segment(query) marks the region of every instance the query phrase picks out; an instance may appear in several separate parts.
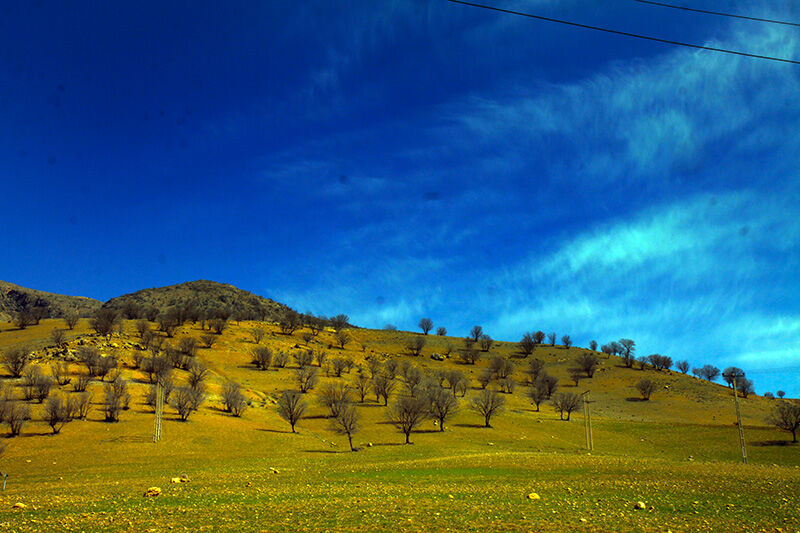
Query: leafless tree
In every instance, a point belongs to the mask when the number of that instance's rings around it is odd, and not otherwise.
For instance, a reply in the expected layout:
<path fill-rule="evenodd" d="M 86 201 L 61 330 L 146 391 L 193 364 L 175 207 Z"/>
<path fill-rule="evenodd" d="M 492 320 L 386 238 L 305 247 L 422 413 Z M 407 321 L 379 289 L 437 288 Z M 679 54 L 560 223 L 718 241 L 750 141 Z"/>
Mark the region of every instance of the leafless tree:
<path fill-rule="evenodd" d="M 372 388 L 376 395 L 376 402 L 381 398 L 383 398 L 384 406 L 388 405 L 388 400 L 396 384 L 395 380 L 383 372 L 380 372 L 372 378 Z"/>
<path fill-rule="evenodd" d="M 488 352 L 493 345 L 494 341 L 490 336 L 486 334 L 482 334 L 479 339 L 478 343 L 480 347 L 483 352 Z"/>
<path fill-rule="evenodd" d="M 197 353 L 198 347 L 198 341 L 191 337 L 182 337 L 178 342 L 177 348 L 183 355 L 189 358 L 195 358 Z"/>
<path fill-rule="evenodd" d="M 494 375 L 491 371 L 487 370 L 478 375 L 476 379 L 480 385 L 482 389 L 486 389 L 488 385 L 494 380 Z"/>
<path fill-rule="evenodd" d="M 775 425 L 778 429 L 792 433 L 792 442 L 797 443 L 797 432 L 800 427 L 800 402 L 792 401 L 780 401 L 774 408 L 772 412 L 767 419 L 768 423 Z"/>
<path fill-rule="evenodd" d="M 463 348 L 459 353 L 460 357 L 465 364 L 469 364 L 474 365 L 480 357 L 480 353 L 473 348 Z"/>
<path fill-rule="evenodd" d="M 98 335 L 108 335 L 112 332 L 119 322 L 120 318 L 116 311 L 106 308 L 101 308 L 96 311 L 94 315 L 90 320 L 90 326 L 95 330 Z"/>
<path fill-rule="evenodd" d="M 60 386 L 68 385 L 71 380 L 69 376 L 69 363 L 66 361 L 57 361 L 51 364 L 51 373 L 56 383 Z"/>
<path fill-rule="evenodd" d="M 196 404 L 196 393 L 190 387 L 178 387 L 174 392 L 170 403 L 177 412 L 181 421 L 187 421 L 189 417 L 195 409 L 194 405 Z"/>
<path fill-rule="evenodd" d="M 516 382 L 511 375 L 505 377 L 498 380 L 498 384 L 502 393 L 508 394 L 512 394 L 516 385 Z"/>
<path fill-rule="evenodd" d="M 428 417 L 430 412 L 428 403 L 425 398 L 416 398 L 405 396 L 400 396 L 392 405 L 389 409 L 387 414 L 391 423 L 405 435 L 405 443 L 410 444 L 410 435 L 413 430 Z"/>
<path fill-rule="evenodd" d="M 437 336 L 446 336 L 447 334 L 447 330 L 445 327 L 441 326 L 437 328 L 436 333 Z"/>
<path fill-rule="evenodd" d="M 372 379 L 363 372 L 359 372 L 356 376 L 354 383 L 354 388 L 358 393 L 360 398 L 360 402 L 364 403 L 367 395 L 371 387 Z"/>
<path fill-rule="evenodd" d="M 22 384 L 24 395 L 26 400 L 36 400 L 41 404 L 48 397 L 54 385 L 54 380 L 43 374 L 40 367 L 36 366 L 31 366 L 26 369 L 22 377 Z"/>
<path fill-rule="evenodd" d="M 282 393 L 277 402 L 277 411 L 280 417 L 289 422 L 293 433 L 296 432 L 295 427 L 297 423 L 302 417 L 306 410 L 307 406 L 306 402 L 303 400 L 302 395 L 299 391 L 287 390 Z"/>
<path fill-rule="evenodd" d="M 11 377 L 17 378 L 21 376 L 27 365 L 30 357 L 31 350 L 26 346 L 13 346 L 3 351 L 3 364 L 11 375 Z"/>
<path fill-rule="evenodd" d="M 550 342 L 551 346 L 555 346 L 556 334 L 555 332 L 552 332 L 548 334 L 547 337 Z"/>
<path fill-rule="evenodd" d="M 344 330 L 340 330 L 335 332 L 334 336 L 341 349 L 344 349 L 345 345 L 351 341 L 352 337 Z"/>
<path fill-rule="evenodd" d="M 754 393 L 754 388 L 753 381 L 745 377 L 740 378 L 742 379 L 737 379 L 736 383 L 738 391 L 742 396 L 744 398 L 748 398 L 749 395 Z"/>
<path fill-rule="evenodd" d="M 71 420 L 68 406 L 64 399 L 59 395 L 56 395 L 49 397 L 44 409 L 44 419 L 52 429 L 53 434 L 58 434 L 66 423 Z"/>
<path fill-rule="evenodd" d="M 207 379 L 209 372 L 205 365 L 197 361 L 193 361 L 188 367 L 188 374 L 187 381 L 190 387 L 191 388 L 195 389 Z"/>
<path fill-rule="evenodd" d="M 209 321 L 209 328 L 217 335 L 221 335 L 227 326 L 227 320 L 220 318 L 214 318 Z"/>
<path fill-rule="evenodd" d="M 309 366 L 301 366 L 295 370 L 295 379 L 298 385 L 300 392 L 305 393 L 311 390 L 316 386 L 318 379 L 317 368 Z"/>
<path fill-rule="evenodd" d="M 415 396 L 422 382 L 422 373 L 416 366 L 410 365 L 403 372 L 403 376 L 406 388 L 410 396 Z"/>
<path fill-rule="evenodd" d="M 393 359 L 387 359 L 383 366 L 383 370 L 389 378 L 394 379 L 396 378 L 398 369 L 398 364 L 397 360 Z"/>
<path fill-rule="evenodd" d="M 469 381 L 465 374 L 459 370 L 451 370 L 447 372 L 447 381 L 453 395 L 460 394 L 461 398 L 465 396 L 468 387 Z"/>
<path fill-rule="evenodd" d="M 63 347 L 66 343 L 66 331 L 63 329 L 56 328 L 51 331 L 51 339 L 55 345 L 55 346 L 59 348 Z"/>
<path fill-rule="evenodd" d="M 331 369 L 336 377 L 340 377 L 346 368 L 347 367 L 347 363 L 345 359 L 341 357 L 337 357 L 330 360 Z"/>
<path fill-rule="evenodd" d="M 562 340 L 562 344 L 566 350 L 572 346 L 572 341 L 570 336 L 568 335 L 563 335 L 561 339 Z"/>
<path fill-rule="evenodd" d="M 344 314 L 340 314 L 330 318 L 330 324 L 333 329 L 337 332 L 342 330 L 346 328 L 349 324 L 350 319 L 348 315 Z"/>
<path fill-rule="evenodd" d="M 23 330 L 27 328 L 27 326 L 34 324 L 35 321 L 32 312 L 28 309 L 20 309 L 14 314 L 13 321 L 14 324 L 18 329 Z"/>
<path fill-rule="evenodd" d="M 649 400 L 651 395 L 655 391 L 656 387 L 655 383 L 648 379 L 643 379 L 636 383 L 636 387 L 640 394 L 643 400 Z"/>
<path fill-rule="evenodd" d="M 77 394 L 70 395 L 67 399 L 67 404 L 69 412 L 69 418 L 74 419 L 84 419 L 87 417 L 91 407 L 91 402 L 92 396 L 90 392 L 84 392 Z"/>
<path fill-rule="evenodd" d="M 82 392 L 86 391 L 87 387 L 91 382 L 91 376 L 86 373 L 79 373 L 75 377 L 75 378 L 71 380 L 72 386 L 74 392 Z"/>
<path fill-rule="evenodd" d="M 483 330 L 481 326 L 476 325 L 470 330 L 470 334 L 468 338 L 469 338 L 474 342 L 478 342 L 478 341 L 483 333 Z"/>
<path fill-rule="evenodd" d="M 635 360 L 635 354 L 636 344 L 632 339 L 621 338 L 618 343 L 612 343 L 610 346 L 613 351 L 619 353 L 617 347 L 618 345 L 621 349 L 621 353 L 625 366 L 629 368 L 633 367 L 633 364 Z"/>
<path fill-rule="evenodd" d="M 714 381 L 720 374 L 720 370 L 716 367 L 712 365 L 705 365 L 702 367 L 693 369 L 693 373 L 704 379 L 710 381 Z"/>
<path fill-rule="evenodd" d="M 505 378 L 512 374 L 514 370 L 514 364 L 509 360 L 501 356 L 495 356 L 490 359 L 488 369 L 496 378 L 501 379 Z"/>
<path fill-rule="evenodd" d="M 597 351 L 598 345 L 597 341 L 595 340 L 591 340 L 589 344 L 589 349 L 592 351 Z"/>
<path fill-rule="evenodd" d="M 320 351 L 315 352 L 315 357 L 317 364 L 318 367 L 322 368 L 323 364 L 326 362 L 328 355 L 325 351 L 320 350 Z"/>
<path fill-rule="evenodd" d="M 263 370 L 268 370 L 272 362 L 273 357 L 273 353 L 271 349 L 267 347 L 262 347 L 258 346 L 252 350 L 252 361 L 258 369 Z"/>
<path fill-rule="evenodd" d="M 426 343 L 425 337 L 416 336 L 409 339 L 406 344 L 406 347 L 413 356 L 419 356 L 422 350 Z"/>
<path fill-rule="evenodd" d="M 553 405 L 559 412 L 561 420 L 569 421 L 571 412 L 572 412 L 580 406 L 582 399 L 581 395 L 569 392 L 564 393 L 559 393 L 554 396 L 552 400 Z M 566 412 L 566 418 L 563 417 Z"/>
<path fill-rule="evenodd" d="M 104 406 L 105 420 L 109 422 L 115 422 L 119 421 L 119 414 L 126 406 L 130 397 L 128 391 L 127 383 L 122 377 L 118 377 L 105 385 L 105 397 Z"/>
<path fill-rule="evenodd" d="M 9 401 L 4 408 L 3 416 L 3 420 L 9 427 L 11 437 L 20 435 L 25 423 L 31 419 L 30 409 L 28 406 L 15 401 Z"/>
<path fill-rule="evenodd" d="M 437 421 L 440 431 L 444 431 L 445 422 L 451 418 L 457 413 L 458 407 L 458 401 L 455 396 L 441 387 L 436 386 L 429 389 L 426 396 L 430 406 L 430 416 Z"/>
<path fill-rule="evenodd" d="M 284 368 L 287 364 L 289 360 L 289 355 L 285 352 L 281 351 L 274 354 L 272 363 L 274 367 L 280 368 Z"/>
<path fill-rule="evenodd" d="M 228 381 L 223 387 L 222 398 L 225 411 L 233 414 L 233 416 L 239 417 L 243 414 L 247 407 L 247 402 L 245 397 L 241 391 L 241 387 L 236 383 L 232 381 Z"/>
<path fill-rule="evenodd" d="M 588 378 L 592 378 L 600 362 L 596 354 L 589 352 L 586 352 L 579 354 L 576 360 L 577 367 L 584 372 Z"/>
<path fill-rule="evenodd" d="M 539 376 L 544 370 L 544 362 L 538 358 L 534 358 L 529 360 L 528 366 L 529 382 L 533 384 L 536 382 Z"/>
<path fill-rule="evenodd" d="M 576 387 L 578 386 L 580 379 L 584 378 L 584 373 L 582 369 L 578 368 L 569 368 L 568 373 L 571 379 Z"/>
<path fill-rule="evenodd" d="M 543 344 L 545 337 L 545 335 L 543 331 L 539 330 L 533 334 L 534 341 L 538 344 Z"/>
<path fill-rule="evenodd" d="M 312 340 L 313 340 L 314 336 L 312 332 L 304 332 L 300 334 L 300 337 L 303 341 L 306 346 L 308 346 Z"/>
<path fill-rule="evenodd" d="M 254 327 L 250 329 L 250 334 L 256 344 L 260 344 L 264 337 L 266 333 L 265 329 L 261 327 Z"/>
<path fill-rule="evenodd" d="M 542 381 L 536 381 L 533 387 L 530 388 L 528 392 L 528 396 L 531 400 L 536 406 L 537 413 L 540 409 L 540 404 L 549 398 L 549 394 L 547 388 Z"/>
<path fill-rule="evenodd" d="M 433 326 L 433 321 L 429 318 L 422 318 L 419 322 L 418 327 L 422 330 L 424 335 L 428 335 L 428 333 L 432 330 Z"/>
<path fill-rule="evenodd" d="M 777 392 L 776 390 L 776 394 L 778 398 L 783 399 L 786 393 L 782 390 L 778 390 Z"/>
<path fill-rule="evenodd" d="M 668 369 L 672 366 L 672 357 L 666 356 L 659 354 L 650 354 L 647 359 L 648 363 L 652 365 L 655 369 L 657 371 Z"/>
<path fill-rule="evenodd" d="M 521 352 L 524 356 L 528 356 L 534 352 L 536 344 L 531 333 L 525 333 L 519 343 L 519 347 Z"/>
<path fill-rule="evenodd" d="M 335 417 L 343 407 L 354 402 L 350 397 L 350 392 L 345 384 L 340 381 L 335 383 L 326 383 L 321 386 L 317 394 L 317 401 L 329 411 L 331 417 Z"/>
<path fill-rule="evenodd" d="M 491 390 L 483 390 L 476 396 L 471 399 L 471 409 L 475 411 L 484 417 L 485 427 L 491 427 L 490 422 L 491 418 L 502 413 L 505 406 L 505 399 L 495 391 Z"/>
<path fill-rule="evenodd" d="M 681 373 L 686 374 L 688 371 L 690 366 L 687 360 L 681 360 L 676 363 L 676 367 Z"/>
<path fill-rule="evenodd" d="M 331 419 L 331 426 L 334 431 L 343 435 L 347 435 L 351 451 L 357 451 L 353 444 L 352 436 L 359 430 L 359 423 L 360 417 L 357 408 L 354 404 L 350 403 L 339 410 L 334 418 Z"/>
<path fill-rule="evenodd" d="M 163 399 L 166 404 L 169 404 L 172 393 L 174 389 L 174 383 L 171 376 L 165 377 L 159 382 L 163 389 Z M 144 402 L 155 411 L 156 405 L 158 384 L 152 384 L 149 388 Z"/>
<path fill-rule="evenodd" d="M 77 312 L 73 310 L 65 312 L 64 319 L 65 323 L 69 330 L 73 330 L 77 324 L 79 320 L 79 316 Z"/>
<path fill-rule="evenodd" d="M 541 386 L 546 392 L 546 398 L 550 399 L 557 390 L 558 388 L 558 379 L 555 377 L 550 375 L 546 372 L 542 371 L 538 377 L 534 385 L 536 387 Z"/>
<path fill-rule="evenodd" d="M 294 354 L 295 361 L 298 367 L 309 366 L 313 363 L 314 358 L 314 354 L 312 350 L 301 350 Z"/>

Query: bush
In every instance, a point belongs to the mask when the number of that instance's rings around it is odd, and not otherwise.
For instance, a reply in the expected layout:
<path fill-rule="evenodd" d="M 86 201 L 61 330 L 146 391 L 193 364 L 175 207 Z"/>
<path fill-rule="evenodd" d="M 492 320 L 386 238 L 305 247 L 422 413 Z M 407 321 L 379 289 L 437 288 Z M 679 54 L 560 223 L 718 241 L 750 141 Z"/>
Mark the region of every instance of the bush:
<path fill-rule="evenodd" d="M 800 403 L 791 401 L 780 401 L 774 408 L 772 412 L 767 419 L 767 422 L 774 425 L 779 429 L 792 433 L 792 443 L 797 443 L 797 430 L 800 429 Z"/>
<path fill-rule="evenodd" d="M 250 334 L 255 344 L 260 344 L 264 337 L 266 333 L 265 329 L 261 327 L 254 327 L 250 329 Z"/>
<path fill-rule="evenodd" d="M 54 395 L 50 397 L 45 405 L 44 414 L 44 419 L 50 426 L 54 434 L 58 434 L 65 424 L 71 420 L 69 407 L 62 397 Z"/>
<path fill-rule="evenodd" d="M 216 343 L 217 337 L 213 335 L 211 335 L 205 334 L 200 337 L 200 341 L 205 345 L 205 347 L 210 349 Z"/>
<path fill-rule="evenodd" d="M 106 422 L 115 422 L 119 421 L 119 415 L 122 410 L 128 408 L 130 397 L 126 380 L 118 375 L 114 380 L 106 384 L 105 389 L 104 414 Z"/>
<path fill-rule="evenodd" d="M 259 346 L 252 350 L 252 361 L 255 365 L 257 369 L 262 370 L 267 370 L 270 366 L 272 362 L 273 357 L 273 353 L 271 349 L 267 347 L 263 347 Z"/>
<path fill-rule="evenodd" d="M 280 368 L 284 368 L 288 362 L 289 358 L 288 354 L 284 352 L 278 352 L 274 355 L 272 363 L 274 367 Z"/>
<path fill-rule="evenodd" d="M 576 362 L 578 368 L 584 372 L 588 378 L 592 378 L 599 364 L 599 359 L 596 354 L 589 352 L 584 352 L 577 357 Z"/>
<path fill-rule="evenodd" d="M 105 308 L 101 308 L 96 311 L 94 315 L 90 320 L 90 325 L 98 335 L 107 335 L 113 332 L 114 329 L 119 322 L 119 317 L 115 310 Z"/>
<path fill-rule="evenodd" d="M 299 390 L 303 393 L 306 393 L 314 388 L 318 382 L 317 368 L 309 366 L 300 366 L 295 372 L 295 379 L 298 385 Z"/>

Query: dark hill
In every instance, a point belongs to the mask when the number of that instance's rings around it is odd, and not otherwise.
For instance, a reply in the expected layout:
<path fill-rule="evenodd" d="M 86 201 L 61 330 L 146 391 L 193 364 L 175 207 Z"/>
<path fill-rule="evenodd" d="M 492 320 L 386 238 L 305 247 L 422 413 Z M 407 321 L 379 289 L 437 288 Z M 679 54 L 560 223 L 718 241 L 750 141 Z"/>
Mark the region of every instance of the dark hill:
<path fill-rule="evenodd" d="M 205 280 L 198 280 L 164 287 L 145 289 L 113 298 L 103 304 L 104 308 L 114 309 L 131 318 L 136 311 L 151 308 L 164 312 L 171 308 L 182 308 L 191 307 L 203 312 L 222 310 L 235 314 L 245 319 L 275 320 L 289 308 L 285 305 L 237 288 L 231 285 Z"/>
<path fill-rule="evenodd" d="M 7 282 L 0 281 L 0 320 L 11 320 L 15 314 L 22 310 L 38 313 L 41 318 L 60 317 L 66 312 L 72 310 L 77 311 L 80 316 L 88 316 L 101 306 L 102 302 L 86 297 L 68 296 L 30 289 Z"/>

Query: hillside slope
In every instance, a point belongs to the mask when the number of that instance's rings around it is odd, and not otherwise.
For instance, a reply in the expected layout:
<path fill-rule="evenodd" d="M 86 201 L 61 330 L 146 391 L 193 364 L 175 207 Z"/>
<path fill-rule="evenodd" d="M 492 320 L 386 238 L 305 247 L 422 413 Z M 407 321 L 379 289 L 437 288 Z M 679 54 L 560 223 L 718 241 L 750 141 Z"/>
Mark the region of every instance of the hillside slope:
<path fill-rule="evenodd" d="M 102 302 L 87 297 L 69 296 L 41 291 L 27 288 L 8 282 L 0 281 L 0 320 L 10 320 L 14 314 L 21 310 L 26 309 L 30 310 L 37 309 L 43 312 L 42 317 L 62 317 L 67 310 L 75 310 L 82 316 L 88 316 L 101 306 Z"/>
<path fill-rule="evenodd" d="M 121 311 L 132 305 L 141 308 L 153 307 L 163 312 L 172 307 L 181 307 L 192 306 L 201 311 L 220 309 L 240 313 L 243 317 L 260 318 L 270 321 L 277 319 L 288 307 L 273 300 L 259 296 L 231 285 L 207 280 L 198 280 L 164 287 L 145 289 L 113 298 L 103 304 L 103 307 Z"/>

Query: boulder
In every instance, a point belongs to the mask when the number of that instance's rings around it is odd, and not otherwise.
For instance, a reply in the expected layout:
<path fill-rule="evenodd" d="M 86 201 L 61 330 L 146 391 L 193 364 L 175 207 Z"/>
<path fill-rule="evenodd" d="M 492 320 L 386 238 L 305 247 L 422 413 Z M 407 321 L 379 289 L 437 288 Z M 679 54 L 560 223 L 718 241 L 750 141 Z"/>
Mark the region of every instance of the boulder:
<path fill-rule="evenodd" d="M 634 505 L 634 509 L 637 510 L 642 510 L 646 509 L 646 507 L 645 503 L 641 501 L 637 501 Z"/>
<path fill-rule="evenodd" d="M 533 492 L 529 494 L 528 494 L 527 498 L 530 500 L 540 500 L 541 498 L 538 494 L 538 493 Z"/>
<path fill-rule="evenodd" d="M 20 502 L 16 502 L 12 507 L 14 509 L 24 509 L 28 506 L 25 504 Z"/>
<path fill-rule="evenodd" d="M 150 487 L 145 491 L 144 496 L 147 497 L 156 497 L 160 496 L 162 491 L 159 487 Z"/>

